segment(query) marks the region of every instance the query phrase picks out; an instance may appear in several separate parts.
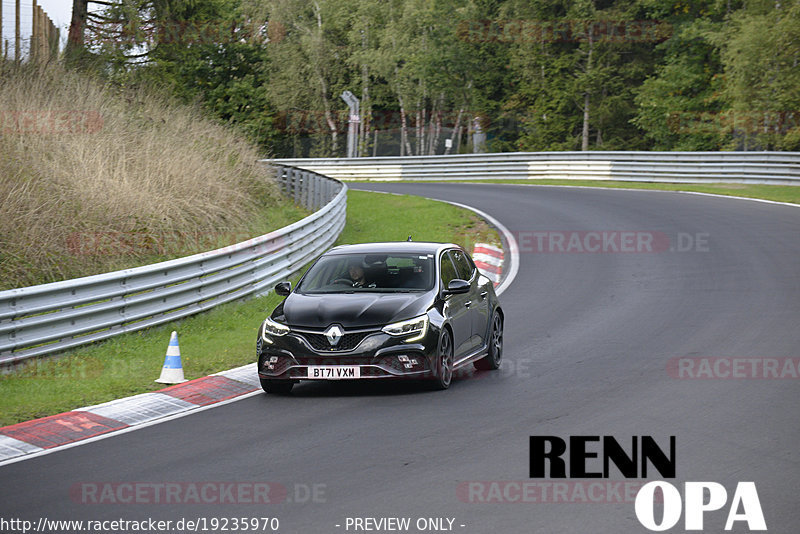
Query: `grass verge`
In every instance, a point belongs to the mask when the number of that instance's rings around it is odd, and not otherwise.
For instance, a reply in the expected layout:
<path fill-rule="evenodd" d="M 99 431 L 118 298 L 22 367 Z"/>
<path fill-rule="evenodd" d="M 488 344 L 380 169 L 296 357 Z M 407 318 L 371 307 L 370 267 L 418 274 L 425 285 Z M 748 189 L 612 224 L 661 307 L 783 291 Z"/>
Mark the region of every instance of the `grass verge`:
<path fill-rule="evenodd" d="M 125 334 L 100 343 L 73 350 L 58 358 L 40 359 L 0 378 L 0 427 L 136 394 L 159 390 L 165 386 L 153 382 L 159 376 L 171 330 L 178 330 L 184 373 L 188 380 L 253 362 L 255 341 L 261 320 L 280 300 L 280 296 L 269 295 L 220 306 L 206 313 L 136 333 Z M 499 244 L 499 237 L 494 230 L 472 212 L 443 203 L 417 197 L 350 191 L 348 195 L 347 224 L 339 240 L 341 244 L 388 240 L 404 240 L 411 234 L 416 241 L 433 241 L 454 242 L 470 247 L 477 241 Z"/>
<path fill-rule="evenodd" d="M 272 172 L 258 161 L 258 149 L 234 131 L 205 117 L 201 109 L 178 104 L 151 89 L 121 89 L 60 65 L 10 67 L 0 62 L 0 273 L 0 291 L 138 266 L 229 245 L 251 236 L 264 234 L 305 216 L 280 194 Z"/>
<path fill-rule="evenodd" d="M 483 183 L 506 184 L 539 185 L 554 185 L 654 190 L 681 191 L 697 192 L 791 203 L 800 204 L 800 186 L 784 185 L 732 184 L 725 183 L 701 184 L 613 181 L 591 180 L 526 179 L 499 179 L 497 180 L 472 180 L 437 182 L 438 183 Z M 405 183 L 420 183 L 420 181 L 401 181 Z"/>

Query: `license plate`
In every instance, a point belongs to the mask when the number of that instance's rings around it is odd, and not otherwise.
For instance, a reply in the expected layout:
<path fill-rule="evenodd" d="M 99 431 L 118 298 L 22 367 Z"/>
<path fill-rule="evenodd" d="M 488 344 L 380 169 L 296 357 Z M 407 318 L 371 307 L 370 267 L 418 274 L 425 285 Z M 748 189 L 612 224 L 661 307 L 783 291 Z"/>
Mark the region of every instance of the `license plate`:
<path fill-rule="evenodd" d="M 308 366 L 307 370 L 308 370 L 307 378 L 312 379 L 327 379 L 331 380 L 346 379 L 356 379 L 360 378 L 360 366 Z"/>

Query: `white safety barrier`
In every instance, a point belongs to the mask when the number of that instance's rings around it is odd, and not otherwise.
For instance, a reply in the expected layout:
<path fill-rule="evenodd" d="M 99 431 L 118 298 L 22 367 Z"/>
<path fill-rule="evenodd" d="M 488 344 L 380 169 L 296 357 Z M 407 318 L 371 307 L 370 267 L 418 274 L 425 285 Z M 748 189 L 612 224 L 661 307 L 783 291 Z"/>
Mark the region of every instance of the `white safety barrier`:
<path fill-rule="evenodd" d="M 342 180 L 463 180 L 509 179 L 546 179 L 643 181 L 652 182 L 698 183 L 720 182 L 800 185 L 800 153 L 793 152 L 551 152 L 472 154 L 433 156 L 358 158 L 276 159 L 275 163 L 296 166 Z"/>

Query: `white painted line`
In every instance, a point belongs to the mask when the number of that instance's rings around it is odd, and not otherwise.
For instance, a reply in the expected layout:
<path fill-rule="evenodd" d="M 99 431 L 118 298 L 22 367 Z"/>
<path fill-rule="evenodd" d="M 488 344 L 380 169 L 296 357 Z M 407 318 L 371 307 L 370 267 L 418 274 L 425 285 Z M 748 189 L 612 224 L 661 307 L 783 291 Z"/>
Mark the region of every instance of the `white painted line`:
<path fill-rule="evenodd" d="M 50 449 L 46 449 L 20 457 L 14 458 L 8 460 L 0 461 L 0 467 L 33 458 L 98 441 L 151 426 L 163 423 L 228 404 L 264 393 L 261 390 L 248 393 L 210 405 L 204 406 L 193 405 L 195 408 L 159 419 L 126 428 L 121 430 L 115 431 Z"/>
<path fill-rule="evenodd" d="M 201 406 L 158 392 L 146 393 L 73 410 L 89 412 L 130 425 L 128 428 L 49 449 L 45 449 L 0 434 L 0 466 L 20 461 L 107 438 L 112 436 L 164 422 L 233 402 L 260 393 L 260 383 L 257 376 L 256 363 L 247 365 L 213 374 L 209 376 L 220 376 L 258 388 L 259 390 L 241 395 L 224 401 L 205 406 Z"/>
<path fill-rule="evenodd" d="M 598 190 L 610 190 L 644 192 L 675 193 L 706 196 L 720 198 L 741 200 L 758 202 L 777 205 L 781 205 L 795 207 L 800 207 L 800 204 L 768 200 L 748 197 L 700 192 L 692 191 L 657 189 L 633 188 L 593 186 L 564 185 L 525 183 L 494 183 L 480 182 L 473 185 L 505 185 L 531 187 L 540 187 L 589 189 Z M 474 183 L 468 181 L 458 183 Z"/>
<path fill-rule="evenodd" d="M 155 392 L 142 394 L 76 410 L 90 412 L 114 420 L 119 421 L 131 426 L 145 423 L 187 410 L 193 409 L 196 405 L 180 399 L 162 393 Z"/>
<path fill-rule="evenodd" d="M 220 376 L 249 385 L 256 388 L 260 388 L 260 381 L 258 377 L 257 365 L 255 362 L 236 368 L 220 372 L 211 376 Z"/>
<path fill-rule="evenodd" d="M 0 460 L 4 461 L 9 459 L 28 454 L 31 454 L 43 450 L 42 448 L 8 436 L 0 435 Z"/>
<path fill-rule="evenodd" d="M 743 197 L 728 195 L 723 195 L 710 193 L 687 191 L 673 191 L 680 193 L 714 197 L 721 198 L 735 199 L 752 201 L 770 204 L 789 206 L 796 207 L 800 207 L 800 204 L 790 203 L 785 202 L 775 201 L 764 199 L 760 199 L 748 197 Z"/>

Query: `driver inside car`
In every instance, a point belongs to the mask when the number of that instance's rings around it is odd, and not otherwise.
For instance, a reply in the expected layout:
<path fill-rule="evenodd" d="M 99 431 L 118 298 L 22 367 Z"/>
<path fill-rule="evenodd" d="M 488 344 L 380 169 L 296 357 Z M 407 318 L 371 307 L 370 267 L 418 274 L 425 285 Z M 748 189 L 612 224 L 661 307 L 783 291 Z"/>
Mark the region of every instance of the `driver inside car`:
<path fill-rule="evenodd" d="M 376 287 L 376 283 L 368 283 L 365 276 L 365 271 L 360 262 L 355 261 L 348 264 L 348 274 L 352 283 L 353 287 Z"/>

